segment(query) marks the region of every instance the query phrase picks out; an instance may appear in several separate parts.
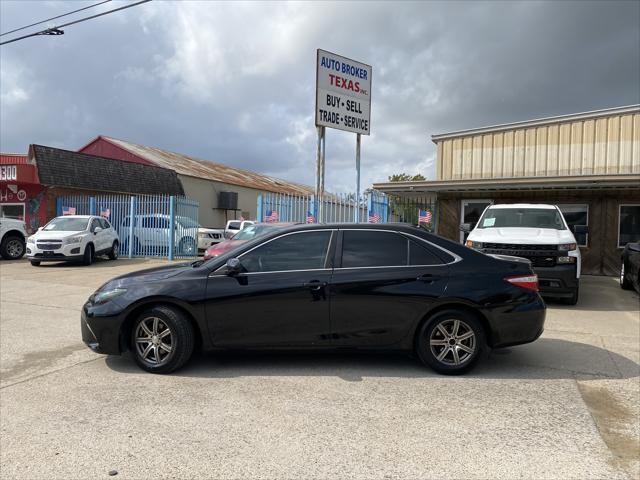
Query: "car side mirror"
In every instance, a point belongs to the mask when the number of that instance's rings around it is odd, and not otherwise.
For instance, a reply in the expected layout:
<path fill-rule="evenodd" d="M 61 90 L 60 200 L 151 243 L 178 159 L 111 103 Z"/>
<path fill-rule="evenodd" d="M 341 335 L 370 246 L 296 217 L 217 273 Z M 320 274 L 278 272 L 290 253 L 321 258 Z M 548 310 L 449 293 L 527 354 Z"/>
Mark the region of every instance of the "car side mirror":
<path fill-rule="evenodd" d="M 464 223 L 459 226 L 459 230 L 463 232 L 468 233 L 472 230 L 471 225 L 470 223 Z"/>
<path fill-rule="evenodd" d="M 575 225 L 573 228 L 573 230 L 575 234 L 588 234 L 588 226 L 582 225 Z"/>
<path fill-rule="evenodd" d="M 100 227 L 95 227 L 93 231 L 94 235 L 102 231 L 103 229 Z"/>
<path fill-rule="evenodd" d="M 232 276 L 234 276 L 240 273 L 241 273 L 242 267 L 240 260 L 237 258 L 231 258 L 227 260 L 226 265 L 227 275 Z"/>

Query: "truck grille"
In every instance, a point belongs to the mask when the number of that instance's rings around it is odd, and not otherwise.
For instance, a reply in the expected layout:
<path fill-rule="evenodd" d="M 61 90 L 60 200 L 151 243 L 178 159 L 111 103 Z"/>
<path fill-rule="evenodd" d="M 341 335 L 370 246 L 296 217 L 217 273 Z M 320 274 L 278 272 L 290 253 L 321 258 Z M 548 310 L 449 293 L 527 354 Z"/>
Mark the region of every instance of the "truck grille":
<path fill-rule="evenodd" d="M 38 248 L 42 250 L 57 250 L 61 248 L 62 246 L 62 241 L 60 240 L 41 240 L 43 241 L 38 241 L 37 244 Z"/>
<path fill-rule="evenodd" d="M 557 264 L 558 250 L 558 245 L 514 244 L 492 243 L 483 243 L 483 253 L 506 255 L 525 258 L 531 261 L 533 267 L 552 267 Z"/>
<path fill-rule="evenodd" d="M 497 249 L 527 251 L 558 251 L 558 245 L 546 245 L 524 244 L 517 244 L 495 243 L 483 243 L 483 247 L 489 249 Z"/>

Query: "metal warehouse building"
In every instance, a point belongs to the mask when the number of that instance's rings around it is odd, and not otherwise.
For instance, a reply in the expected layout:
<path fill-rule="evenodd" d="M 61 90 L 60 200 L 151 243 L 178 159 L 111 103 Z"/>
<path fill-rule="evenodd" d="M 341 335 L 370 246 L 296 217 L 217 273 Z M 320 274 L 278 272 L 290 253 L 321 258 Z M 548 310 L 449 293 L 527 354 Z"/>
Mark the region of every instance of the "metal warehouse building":
<path fill-rule="evenodd" d="M 173 170 L 178 174 L 186 196 L 199 202 L 199 222 L 205 227 L 223 227 L 227 220 L 243 217 L 247 219 L 256 219 L 258 195 L 262 192 L 270 192 L 291 195 L 308 196 L 314 193 L 311 187 L 271 177 L 255 172 L 196 158 L 186 155 L 103 136 L 99 136 L 78 151 L 85 153 L 130 162 L 157 166 Z"/>
<path fill-rule="evenodd" d="M 436 230 L 442 236 L 463 242 L 466 236 L 458 230 L 461 223 L 475 223 L 486 206 L 493 203 L 545 203 L 559 205 L 570 225 L 589 225 L 589 234 L 577 237 L 583 256 L 583 272 L 590 274 L 616 274 L 619 269 L 621 248 L 628 242 L 640 240 L 640 105 L 623 107 L 433 135 L 431 140 L 437 145 L 437 179 L 433 181 L 387 183 L 374 184 L 374 189 L 408 198 L 433 194 L 437 201 Z"/>

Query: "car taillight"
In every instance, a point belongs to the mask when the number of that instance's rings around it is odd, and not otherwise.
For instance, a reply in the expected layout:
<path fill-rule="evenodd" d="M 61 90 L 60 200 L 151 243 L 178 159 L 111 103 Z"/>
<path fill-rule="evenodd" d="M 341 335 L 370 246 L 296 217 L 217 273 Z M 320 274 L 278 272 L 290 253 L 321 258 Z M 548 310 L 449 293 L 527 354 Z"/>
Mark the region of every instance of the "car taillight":
<path fill-rule="evenodd" d="M 522 276 L 516 276 L 506 277 L 503 279 L 507 282 L 520 287 L 523 288 L 534 291 L 539 291 L 538 279 L 537 274 L 532 275 Z"/>

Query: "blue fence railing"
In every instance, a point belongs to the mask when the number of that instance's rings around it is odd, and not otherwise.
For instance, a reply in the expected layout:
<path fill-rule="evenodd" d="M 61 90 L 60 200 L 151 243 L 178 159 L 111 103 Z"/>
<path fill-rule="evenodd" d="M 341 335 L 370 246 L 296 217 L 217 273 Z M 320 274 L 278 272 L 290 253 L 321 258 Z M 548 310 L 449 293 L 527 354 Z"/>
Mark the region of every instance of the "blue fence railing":
<path fill-rule="evenodd" d="M 114 195 L 88 196 L 70 195 L 57 198 L 57 214 L 97 215 L 105 217 L 119 234 L 121 248 L 121 255 L 130 257 L 165 257 L 171 260 L 175 258 L 193 258 L 197 256 L 198 232 L 198 202 L 185 197 L 162 195 L 146 195 L 142 196 Z"/>

